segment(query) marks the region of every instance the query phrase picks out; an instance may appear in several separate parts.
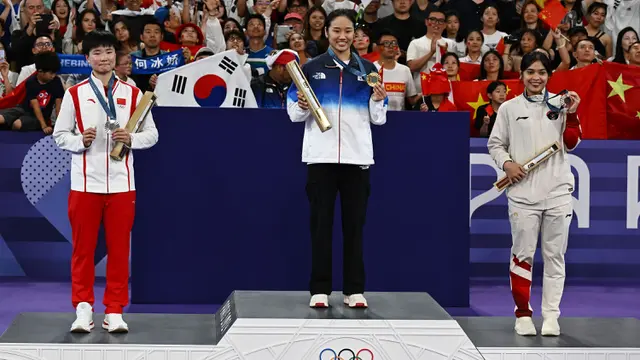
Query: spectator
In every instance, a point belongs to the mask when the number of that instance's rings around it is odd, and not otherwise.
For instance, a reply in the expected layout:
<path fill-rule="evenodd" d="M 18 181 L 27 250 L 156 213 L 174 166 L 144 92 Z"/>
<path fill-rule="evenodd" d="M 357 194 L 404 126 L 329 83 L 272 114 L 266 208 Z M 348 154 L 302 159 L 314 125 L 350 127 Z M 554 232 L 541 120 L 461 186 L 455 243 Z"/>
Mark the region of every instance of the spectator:
<path fill-rule="evenodd" d="M 141 50 L 132 53 L 132 55 L 141 58 L 148 58 L 162 54 L 167 52 L 160 49 L 160 44 L 163 39 L 163 32 L 160 24 L 154 19 L 149 19 L 142 29 L 141 39 L 144 46 Z M 137 85 L 138 88 L 143 91 L 153 91 L 157 82 L 157 74 L 150 75 L 146 74 L 137 74 L 132 76 Z"/>
<path fill-rule="evenodd" d="M 607 12 L 607 7 L 604 3 L 594 2 L 589 7 L 587 11 L 587 23 L 585 27 L 588 36 L 594 39 L 594 42 L 596 46 L 596 51 L 606 59 L 610 58 L 613 54 L 613 44 L 612 37 L 600 29 L 603 27 Z"/>
<path fill-rule="evenodd" d="M 355 3 L 349 0 L 325 0 L 322 2 L 322 6 L 326 13 L 329 14 L 333 11 L 338 9 L 355 10 L 357 6 Z"/>
<path fill-rule="evenodd" d="M 50 52 L 39 53 L 35 58 L 35 63 L 37 71 L 37 75 L 27 79 L 25 84 L 26 92 L 24 101 L 20 106 L 8 109 L 0 110 L 0 126 L 5 126 L 13 130 L 28 131 L 42 130 L 47 136 L 53 132 L 51 116 L 55 106 L 56 111 L 59 111 L 62 98 L 64 94 L 64 89 L 61 80 L 56 75 L 60 68 L 60 61 L 56 53 Z"/>
<path fill-rule="evenodd" d="M 102 30 L 103 26 L 100 22 L 98 13 L 92 9 L 86 9 L 80 13 L 75 22 L 75 35 L 71 41 L 63 43 L 63 52 L 66 54 L 82 54 L 82 42 L 86 34 L 98 28 Z"/>
<path fill-rule="evenodd" d="M 213 50 L 207 47 L 201 47 L 197 52 L 194 57 L 194 61 L 197 61 L 214 55 L 215 54 Z"/>
<path fill-rule="evenodd" d="M 128 25 L 126 24 L 126 20 L 119 20 L 114 26 L 115 36 L 117 40 L 119 45 L 119 49 L 127 53 L 131 53 L 140 50 L 140 43 L 135 39 L 131 36 Z"/>
<path fill-rule="evenodd" d="M 0 50 L 4 52 L 4 55 L 0 59 L 0 97 L 3 97 L 11 93 L 15 87 L 17 83 L 18 76 L 19 76 L 16 72 L 10 71 L 10 66 L 7 60 L 6 56 L 6 52 L 3 45 L 0 43 Z"/>
<path fill-rule="evenodd" d="M 575 27 L 584 25 L 584 15 L 583 11 L 582 0 L 561 0 L 562 5 L 564 6 L 567 12 L 562 22 L 558 27 L 564 34 L 570 29 Z"/>
<path fill-rule="evenodd" d="M 307 1 L 295 0 L 286 0 L 288 1 L 281 0 L 281 4 L 286 3 L 286 12 L 290 14 L 291 13 L 295 13 L 299 14 L 304 19 L 309 9 L 308 3 Z"/>
<path fill-rule="evenodd" d="M 539 17 L 540 9 L 536 0 L 526 0 L 522 7 L 520 19 L 520 28 L 511 33 L 512 37 L 519 40 L 522 36 L 522 33 L 527 29 L 534 30 L 537 32 L 538 42 L 542 43 L 547 38 L 549 31 Z"/>
<path fill-rule="evenodd" d="M 494 81 L 487 86 L 487 95 L 489 100 L 489 104 L 482 105 L 477 110 L 475 122 L 475 128 L 478 129 L 481 137 L 488 138 L 496 121 L 498 111 L 501 105 L 506 101 L 507 89 L 506 84 L 500 81 Z"/>
<path fill-rule="evenodd" d="M 118 51 L 116 54 L 115 72 L 117 77 L 121 80 L 135 87 L 136 85 L 135 81 L 130 77 L 132 72 L 132 60 L 130 54 L 127 52 L 122 51 Z"/>
<path fill-rule="evenodd" d="M 178 50 L 182 48 L 186 63 L 193 61 L 193 56 L 199 49 L 203 47 L 204 39 L 204 35 L 199 27 L 192 23 L 185 23 L 177 30 L 176 35 L 179 44 L 173 44 L 163 41 L 159 44 L 161 49 L 169 52 Z M 220 30 L 220 36 L 222 35 L 221 28 Z"/>
<path fill-rule="evenodd" d="M 251 87 L 255 97 L 259 108 L 286 108 L 287 93 L 292 80 L 286 68 L 286 64 L 291 61 L 297 61 L 297 53 L 292 50 L 286 49 L 278 51 L 267 57 L 266 62 L 270 70 L 265 74 L 259 76 L 251 81 Z"/>
<path fill-rule="evenodd" d="M 487 5 L 483 11 L 482 20 L 483 26 L 482 31 L 484 38 L 484 44 L 488 49 L 495 50 L 501 41 L 507 34 L 501 31 L 497 31 L 497 26 L 500 20 L 498 15 L 498 11 L 496 6 L 492 5 Z"/>
<path fill-rule="evenodd" d="M 591 38 L 587 38 L 579 41 L 574 48 L 573 56 L 577 60 L 577 64 L 570 69 L 575 69 L 584 67 L 590 65 L 595 62 L 596 58 L 595 49 L 595 43 Z"/>
<path fill-rule="evenodd" d="M 629 56 L 628 61 L 629 59 L 629 64 L 633 66 L 640 66 L 640 41 L 637 41 L 631 45 L 629 49 Z"/>
<path fill-rule="evenodd" d="M 444 11 L 456 10 L 460 16 L 461 29 L 460 30 L 463 34 L 467 34 L 472 30 L 481 29 L 483 25 L 481 20 L 484 9 L 487 5 L 492 3 L 488 0 L 448 0 L 441 5 L 440 9 Z"/>
<path fill-rule="evenodd" d="M 631 45 L 639 40 L 638 33 L 631 27 L 623 28 L 620 32 L 617 37 L 616 46 L 615 57 L 609 60 L 617 63 L 626 64 L 628 63 L 629 50 Z"/>
<path fill-rule="evenodd" d="M 198 31 L 202 30 L 203 40 L 204 38 L 202 45 L 210 48 L 215 53 L 223 52 L 226 46 L 221 22 L 225 11 L 221 1 L 214 0 L 204 1 L 203 6 L 202 15 L 196 20 L 196 24 L 200 27 Z M 180 26 L 174 32 L 179 35 Z M 196 50 L 191 52 L 194 53 L 198 51 Z M 271 9 L 268 8 L 270 14 Z M 182 26 L 184 26 L 185 20 Z"/>
<path fill-rule="evenodd" d="M 177 43 L 177 40 L 175 34 L 178 29 L 182 24 L 182 18 L 180 8 L 175 5 L 158 8 L 155 12 L 154 15 L 156 19 L 159 23 L 163 25 L 164 36 L 164 41 L 171 43 Z M 116 38 L 118 35 L 116 27 Z M 121 42 L 119 38 L 118 37 L 118 41 Z M 117 26 L 118 24 L 114 25 Z"/>
<path fill-rule="evenodd" d="M 38 36 L 45 35 L 49 37 L 50 41 L 56 52 L 61 52 L 62 42 L 58 37 L 54 43 L 52 35 L 54 31 L 59 25 L 55 18 L 50 22 L 49 27 L 50 33 L 44 34 L 36 34 L 36 23 L 42 20 L 40 15 L 46 12 L 46 8 L 41 0 L 25 0 L 21 17 L 27 24 L 21 31 L 17 31 L 12 34 L 11 46 L 13 54 L 15 58 L 17 67 L 21 68 L 26 65 L 32 64 L 35 53 L 32 48 Z"/>
<path fill-rule="evenodd" d="M 428 73 L 431 68 L 440 60 L 440 52 L 439 47 L 447 48 L 449 44 L 447 40 L 442 38 L 441 36 L 445 27 L 445 16 L 443 12 L 439 10 L 434 10 L 429 16 L 426 21 L 427 30 L 425 35 L 411 42 L 407 51 L 407 64 L 414 75 L 414 80 L 417 92 L 421 92 L 421 87 L 420 72 Z M 405 0 L 394 0 L 397 2 L 401 2 Z"/>
<path fill-rule="evenodd" d="M 357 27 L 355 31 L 354 38 L 353 46 L 359 56 L 364 57 L 371 52 L 372 48 L 372 44 L 370 40 L 370 37 L 367 31 L 362 27 Z"/>
<path fill-rule="evenodd" d="M 453 52 L 460 56 L 465 56 L 466 54 L 465 38 L 462 35 L 460 31 L 460 22 L 459 15 L 454 11 L 450 11 L 445 14 L 445 21 L 446 25 L 442 35 L 442 37 L 449 39 L 451 46 L 446 50 L 449 52 Z"/>
<path fill-rule="evenodd" d="M 421 21 L 412 17 L 410 11 L 412 3 L 412 0 L 393 0 L 393 5 L 394 13 L 387 17 L 382 18 L 377 25 L 377 29 L 393 29 L 396 33 L 398 39 L 399 47 L 404 56 L 412 39 L 424 36 L 427 30 L 425 26 L 425 22 L 421 22 Z M 374 34 L 374 38 L 379 38 L 379 34 Z M 444 22 L 444 14 L 442 14 L 442 19 Z M 443 32 L 441 28 L 440 33 Z"/>
<path fill-rule="evenodd" d="M 51 7 L 52 13 L 58 18 L 59 24 L 58 33 L 56 34 L 56 38 L 61 37 L 65 39 L 71 39 L 73 34 L 73 22 L 72 11 L 75 18 L 75 8 L 73 12 L 67 0 L 53 0 Z"/>
<path fill-rule="evenodd" d="M 362 19 L 360 25 L 368 30 L 370 34 L 374 34 L 377 27 L 378 29 L 378 25 L 379 20 L 378 11 L 380 7 L 380 0 L 371 0 L 371 1 L 364 10 Z"/>
<path fill-rule="evenodd" d="M 244 34 L 237 30 L 232 30 L 227 34 L 226 41 L 226 50 L 234 49 L 240 55 L 245 55 L 246 53 L 244 43 Z M 249 63 L 244 63 L 243 66 L 243 70 L 249 81 L 251 81 L 252 77 L 252 69 Z"/>
<path fill-rule="evenodd" d="M 517 43 L 513 44 L 507 44 L 505 47 L 505 54 L 503 54 L 503 58 L 505 65 L 505 71 L 516 71 L 520 68 L 520 64 L 523 56 L 537 48 L 541 45 L 536 31 L 531 29 L 526 29 L 521 32 Z"/>
<path fill-rule="evenodd" d="M 249 39 L 249 52 L 247 62 L 251 65 L 252 71 L 260 75 L 265 73 L 269 70 L 266 64 L 266 57 L 270 54 L 273 49 L 265 44 L 265 36 L 266 32 L 265 28 L 266 24 L 264 17 L 261 15 L 255 14 L 248 17 L 245 30 L 246 34 Z"/>
<path fill-rule="evenodd" d="M 450 90 L 448 98 L 454 104 L 454 98 L 452 86 L 451 82 L 456 81 L 460 81 L 459 71 L 460 67 L 460 61 L 456 53 L 447 53 L 442 57 L 441 62 L 443 68 L 447 75 L 450 85 Z"/>
<path fill-rule="evenodd" d="M 225 20 L 224 19 L 223 34 L 225 37 L 225 39 L 229 32 L 233 30 L 242 31 L 242 27 L 240 23 L 236 20 L 232 18 L 229 18 Z"/>
<path fill-rule="evenodd" d="M 480 67 L 480 76 L 478 80 L 486 80 L 495 81 L 504 79 L 504 63 L 502 58 L 498 52 L 494 50 L 491 50 L 483 55 Z"/>
<path fill-rule="evenodd" d="M 622 0 L 603 0 L 608 6 L 607 17 L 604 24 L 606 32 L 614 39 L 616 38 L 616 34 L 620 33 L 624 28 L 631 27 L 640 32 L 640 1 L 634 0 L 620 1 Z M 617 46 L 613 43 L 613 47 Z"/>
<path fill-rule="evenodd" d="M 442 65 L 438 63 L 433 67 L 427 75 L 427 80 L 426 89 L 423 90 L 423 96 L 419 97 L 418 101 L 414 106 L 414 110 L 419 110 L 425 112 L 440 112 L 457 111 L 457 109 L 453 103 L 448 100 L 448 94 L 450 91 L 450 85 L 445 72 L 442 68 Z"/>
<path fill-rule="evenodd" d="M 484 36 L 480 30 L 474 30 L 469 32 L 466 38 L 466 56 L 460 58 L 460 62 L 464 63 L 475 64 L 480 64 L 482 55 L 482 48 L 484 41 Z"/>
<path fill-rule="evenodd" d="M 388 110 L 392 110 L 396 111 L 405 110 L 405 103 L 407 102 L 412 106 L 418 99 L 417 93 L 413 78 L 410 70 L 407 66 L 397 63 L 396 58 L 399 51 L 399 45 L 396 37 L 389 29 L 385 29 L 380 32 L 380 37 L 377 41 L 378 46 L 379 59 L 374 64 L 381 75 L 385 89 L 388 96 Z"/>
<path fill-rule="evenodd" d="M 294 32 L 289 38 L 289 44 L 288 48 L 294 51 L 298 54 L 298 58 L 300 59 L 300 66 L 302 66 L 308 61 L 310 57 L 306 50 L 306 45 L 303 37 L 300 33 Z"/>
<path fill-rule="evenodd" d="M 295 32 L 302 33 L 303 29 L 303 19 L 301 15 L 296 13 L 290 13 L 285 16 L 284 21 L 284 26 L 288 26 L 290 30 L 287 31 L 282 35 L 277 32 L 282 28 L 275 26 L 273 41 L 279 41 L 283 39 L 285 40 L 276 44 L 276 47 L 280 48 L 280 49 L 288 47 L 288 41 L 291 35 Z"/>
<path fill-rule="evenodd" d="M 41 36 L 37 37 L 32 45 L 32 50 L 33 56 L 43 52 L 50 52 L 54 51 L 53 43 L 50 37 L 46 35 Z M 36 64 L 29 64 L 31 65 L 26 65 L 21 68 L 17 81 L 17 86 L 21 83 L 34 73 L 36 72 Z"/>
<path fill-rule="evenodd" d="M 431 12 L 438 9 L 438 5 L 434 4 L 431 0 L 414 0 L 410 8 L 410 14 L 411 18 L 418 20 L 420 23 L 424 23 Z"/>
<path fill-rule="evenodd" d="M 327 51 L 329 44 L 324 30 L 325 26 L 325 22 L 327 15 L 324 9 L 319 6 L 314 6 L 308 10 L 305 17 L 304 30 L 303 35 L 308 47 L 308 51 L 312 57 L 325 53 Z"/>

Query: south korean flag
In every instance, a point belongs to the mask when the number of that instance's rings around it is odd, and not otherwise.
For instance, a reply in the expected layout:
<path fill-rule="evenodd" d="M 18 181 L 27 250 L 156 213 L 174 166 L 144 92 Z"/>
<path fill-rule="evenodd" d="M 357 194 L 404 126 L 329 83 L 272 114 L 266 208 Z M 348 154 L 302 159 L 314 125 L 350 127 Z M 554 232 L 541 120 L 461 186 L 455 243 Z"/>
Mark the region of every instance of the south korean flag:
<path fill-rule="evenodd" d="M 215 55 L 186 65 L 159 75 L 155 91 L 158 106 L 220 107 L 256 108 L 257 104 L 250 86 L 250 81 L 243 67 L 247 55 L 241 56 L 234 50 L 230 50 Z"/>

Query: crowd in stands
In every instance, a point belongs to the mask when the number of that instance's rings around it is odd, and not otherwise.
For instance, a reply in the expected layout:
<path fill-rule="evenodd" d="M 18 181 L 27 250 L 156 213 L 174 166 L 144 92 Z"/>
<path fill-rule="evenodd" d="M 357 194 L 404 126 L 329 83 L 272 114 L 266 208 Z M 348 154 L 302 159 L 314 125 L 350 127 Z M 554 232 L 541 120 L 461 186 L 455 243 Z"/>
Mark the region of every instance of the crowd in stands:
<path fill-rule="evenodd" d="M 259 107 L 284 107 L 291 79 L 281 63 L 272 59 L 275 50 L 290 49 L 297 54 L 302 64 L 327 50 L 328 43 L 324 30 L 326 15 L 336 9 L 352 9 L 359 14 L 354 36 L 354 51 L 377 66 L 382 76 L 389 98 L 389 110 L 456 111 L 450 83 L 464 78 L 461 73 L 464 64 L 479 64 L 479 75 L 467 80 L 486 80 L 494 82 L 486 89 L 491 103 L 478 111 L 476 128 L 485 136 L 491 131 L 492 120 L 501 103 L 505 101 L 506 86 L 501 81 L 517 76 L 522 56 L 532 51 L 544 51 L 552 60 L 556 71 L 566 71 L 605 61 L 640 66 L 640 0 L 561 0 L 564 16 L 558 27 L 552 28 L 541 19 L 540 13 L 552 0 L 327 0 L 125 0 L 5 0 L 0 7 L 0 96 L 7 96 L 25 80 L 27 98 L 18 107 L 0 108 L 0 129 L 51 131 L 52 108 L 61 96 L 59 92 L 85 79 L 87 75 L 32 76 L 40 72 L 55 74 L 57 68 L 44 53 L 81 54 L 83 37 L 94 29 L 106 29 L 115 35 L 119 43 L 116 72 L 119 77 L 144 91 L 154 89 L 159 74 L 131 74 L 131 55 L 146 58 L 181 49 L 187 63 L 231 49 L 248 56 L 245 65 Z M 34 110 L 35 99 L 42 109 Z"/>

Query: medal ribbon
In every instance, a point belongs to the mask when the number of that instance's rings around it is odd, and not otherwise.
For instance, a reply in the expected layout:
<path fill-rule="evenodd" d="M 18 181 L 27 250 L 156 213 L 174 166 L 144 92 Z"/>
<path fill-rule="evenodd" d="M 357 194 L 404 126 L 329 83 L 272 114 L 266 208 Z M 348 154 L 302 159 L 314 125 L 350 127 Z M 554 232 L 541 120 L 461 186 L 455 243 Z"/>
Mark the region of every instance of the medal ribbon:
<path fill-rule="evenodd" d="M 549 100 L 556 97 L 566 94 L 566 90 L 561 91 L 560 93 L 551 98 L 549 98 L 549 93 L 547 89 L 545 89 L 544 96 L 542 102 L 546 104 L 552 112 L 560 113 L 561 109 L 562 111 L 562 105 L 561 107 L 557 107 L 548 102 L 550 101 Z M 532 99 L 526 94 L 526 89 L 523 93 L 524 98 L 528 101 L 532 103 L 536 103 L 536 101 Z"/>
<path fill-rule="evenodd" d="M 334 51 L 329 47 L 327 51 L 334 61 L 335 61 L 342 67 L 352 74 L 356 76 L 365 78 L 367 75 L 365 71 L 364 65 L 361 59 L 356 53 L 352 52 L 351 56 L 355 58 L 358 64 L 359 70 L 357 70 L 352 67 L 350 67 L 337 57 Z"/>
<path fill-rule="evenodd" d="M 89 78 L 89 83 L 99 102 L 102 107 L 106 113 L 108 117 L 108 122 L 116 121 L 116 113 L 113 96 L 113 86 L 115 82 L 115 75 L 112 74 L 107 87 L 107 93 L 108 105 L 102 93 L 97 86 L 90 75 Z"/>

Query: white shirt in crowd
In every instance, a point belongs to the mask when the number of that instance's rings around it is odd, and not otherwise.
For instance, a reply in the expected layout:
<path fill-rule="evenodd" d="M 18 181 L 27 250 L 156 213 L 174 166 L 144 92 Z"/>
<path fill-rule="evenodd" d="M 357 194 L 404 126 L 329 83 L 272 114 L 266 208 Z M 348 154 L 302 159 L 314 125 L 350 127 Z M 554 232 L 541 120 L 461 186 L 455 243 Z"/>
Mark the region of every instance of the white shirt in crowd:
<path fill-rule="evenodd" d="M 611 37 L 613 42 L 612 45 L 615 50 L 616 45 L 617 35 L 623 29 L 628 26 L 633 27 L 635 31 L 640 33 L 640 0 L 604 0 L 604 2 L 608 7 L 607 14 L 604 25 L 604 29 Z"/>
<path fill-rule="evenodd" d="M 417 93 L 414 84 L 410 69 L 404 65 L 396 63 L 393 69 L 385 69 L 382 71 L 383 83 L 388 96 L 388 110 L 398 111 L 405 110 L 405 99 L 408 97 L 414 97 Z M 380 64 L 376 61 L 374 64 L 379 71 L 380 69 Z"/>
<path fill-rule="evenodd" d="M 419 58 L 428 54 L 431 50 L 431 42 L 432 40 L 425 35 L 419 38 L 412 40 L 409 44 L 406 57 L 408 62 Z M 418 72 L 414 72 L 413 75 L 415 88 L 417 93 L 422 93 L 420 77 L 421 72 L 429 73 L 434 64 L 440 60 L 440 55 L 437 49 L 434 54 Z M 455 46 L 455 41 L 450 39 L 442 38 L 448 45 L 448 48 Z"/>
<path fill-rule="evenodd" d="M 331 13 L 333 10 L 342 9 L 353 10 L 357 10 L 357 5 L 353 2 L 349 0 L 335 1 L 337 0 L 326 0 L 322 3 L 322 7 L 326 12 L 327 14 Z"/>
<path fill-rule="evenodd" d="M 474 60 L 468 55 L 459 59 L 461 63 L 476 64 L 480 65 L 481 64 L 482 56 L 480 56 L 475 60 Z"/>
<path fill-rule="evenodd" d="M 496 31 L 496 32 L 490 35 L 483 33 L 484 39 L 484 43 L 483 45 L 487 46 L 490 50 L 495 50 L 497 46 L 501 39 L 508 35 L 507 33 L 499 31 Z"/>
<path fill-rule="evenodd" d="M 35 72 L 36 72 L 36 68 L 35 63 L 33 64 L 23 66 L 20 72 L 18 77 L 16 86 L 23 82 L 25 80 Z"/>

